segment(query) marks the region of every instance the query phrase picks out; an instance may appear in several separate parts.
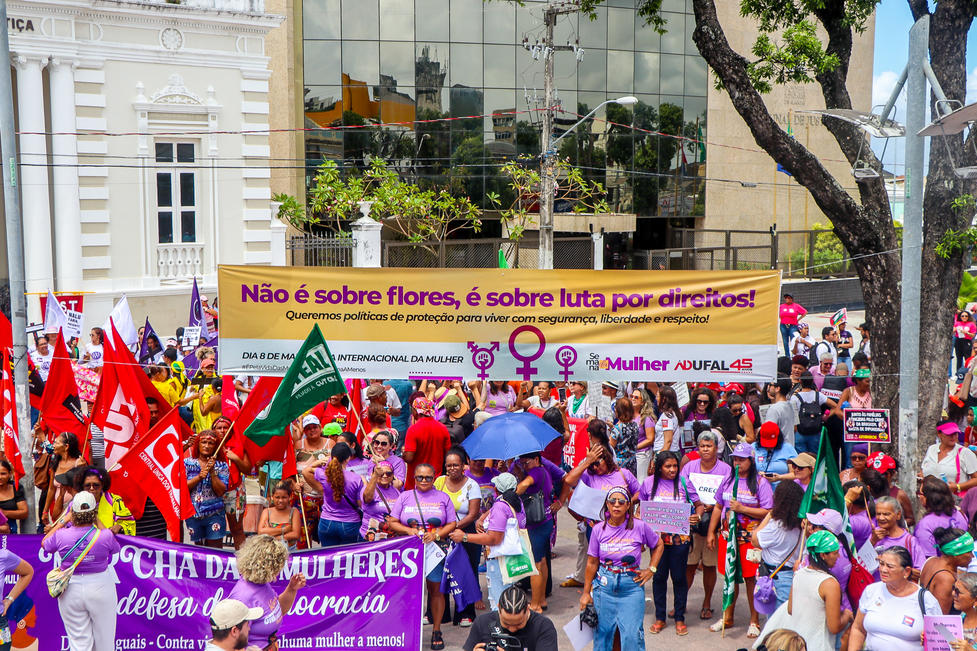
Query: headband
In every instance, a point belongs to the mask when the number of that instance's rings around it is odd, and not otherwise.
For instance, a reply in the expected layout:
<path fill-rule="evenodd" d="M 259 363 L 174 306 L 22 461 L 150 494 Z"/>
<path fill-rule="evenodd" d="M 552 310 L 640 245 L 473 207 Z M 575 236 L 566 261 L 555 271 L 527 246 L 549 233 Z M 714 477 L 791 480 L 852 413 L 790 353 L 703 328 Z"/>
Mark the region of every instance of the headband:
<path fill-rule="evenodd" d="M 940 550 L 943 555 L 954 556 L 972 553 L 974 549 L 974 539 L 970 533 L 964 533 L 963 535 L 940 546 Z"/>
<path fill-rule="evenodd" d="M 627 500 L 631 500 L 631 496 L 626 488 L 619 486 L 615 486 L 608 490 L 607 494 L 605 496 L 605 502 L 614 492 L 624 495 Z"/>

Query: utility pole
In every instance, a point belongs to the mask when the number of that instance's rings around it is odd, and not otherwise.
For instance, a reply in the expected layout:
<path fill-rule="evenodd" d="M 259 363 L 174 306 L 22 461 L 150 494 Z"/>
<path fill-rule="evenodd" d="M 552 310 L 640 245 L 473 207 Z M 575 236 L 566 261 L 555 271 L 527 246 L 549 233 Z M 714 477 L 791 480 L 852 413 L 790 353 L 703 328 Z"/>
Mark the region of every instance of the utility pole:
<path fill-rule="evenodd" d="M 33 445 L 27 378 L 27 312 L 22 220 L 18 182 L 17 152 L 14 122 L 9 40 L 7 25 L 7 0 L 0 0 L 0 51 L 4 58 L 0 71 L 0 164 L 2 170 L 11 312 L 15 397 L 21 455 L 25 473 L 22 486 L 32 506 L 35 502 L 35 494 L 32 451 Z M 37 524 L 37 510 L 31 506 L 23 523 L 21 533 L 35 533 Z"/>
<path fill-rule="evenodd" d="M 556 51 L 567 51 L 575 49 L 569 45 L 559 46 L 554 44 L 554 32 L 557 19 L 560 15 L 580 11 L 577 2 L 554 2 L 550 0 L 544 12 L 545 39 L 543 43 L 544 69 L 544 99 L 545 105 L 542 122 L 541 147 L 541 193 L 539 205 L 539 240 L 538 269 L 553 269 L 553 245 L 554 225 L 553 212 L 555 189 L 555 173 L 556 151 L 553 145 L 553 110 L 555 99 L 554 76 L 554 56 Z"/>

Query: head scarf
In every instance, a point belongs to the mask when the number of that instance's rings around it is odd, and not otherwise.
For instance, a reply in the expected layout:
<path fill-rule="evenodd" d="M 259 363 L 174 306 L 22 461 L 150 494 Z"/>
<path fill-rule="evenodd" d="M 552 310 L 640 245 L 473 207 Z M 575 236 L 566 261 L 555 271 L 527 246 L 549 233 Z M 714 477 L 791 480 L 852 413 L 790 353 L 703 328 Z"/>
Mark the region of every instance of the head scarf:
<path fill-rule="evenodd" d="M 940 546 L 940 550 L 943 555 L 950 556 L 954 556 L 972 553 L 974 549 L 974 539 L 969 532 Z"/>
<path fill-rule="evenodd" d="M 806 546 L 809 550 L 820 554 L 827 553 L 840 549 L 840 545 L 836 536 L 825 530 L 820 530 L 813 533 L 807 540 Z"/>

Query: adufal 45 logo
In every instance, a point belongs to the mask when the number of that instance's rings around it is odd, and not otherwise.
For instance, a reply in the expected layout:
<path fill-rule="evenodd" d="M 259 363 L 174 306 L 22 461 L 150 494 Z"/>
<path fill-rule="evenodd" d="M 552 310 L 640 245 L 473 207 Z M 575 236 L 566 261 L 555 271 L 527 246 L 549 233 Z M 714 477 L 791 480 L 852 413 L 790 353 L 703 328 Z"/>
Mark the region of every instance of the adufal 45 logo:
<path fill-rule="evenodd" d="M 726 360 L 707 360 L 703 359 L 695 360 L 681 360 L 676 363 L 674 370 L 697 371 L 706 371 L 718 373 L 744 373 L 753 371 L 753 360 L 749 358 L 742 358 L 729 362 Z"/>

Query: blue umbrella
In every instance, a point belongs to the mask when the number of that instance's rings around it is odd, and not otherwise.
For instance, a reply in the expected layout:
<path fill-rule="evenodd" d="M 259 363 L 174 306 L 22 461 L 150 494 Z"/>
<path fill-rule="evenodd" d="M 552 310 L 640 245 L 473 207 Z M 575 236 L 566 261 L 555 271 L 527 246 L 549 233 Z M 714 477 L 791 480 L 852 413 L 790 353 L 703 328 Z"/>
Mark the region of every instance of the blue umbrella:
<path fill-rule="evenodd" d="M 554 439 L 562 435 L 539 417 L 529 413 L 522 412 L 501 414 L 488 419 L 474 431 L 462 444 L 472 459 L 510 459 L 528 453 L 541 451 Z"/>

